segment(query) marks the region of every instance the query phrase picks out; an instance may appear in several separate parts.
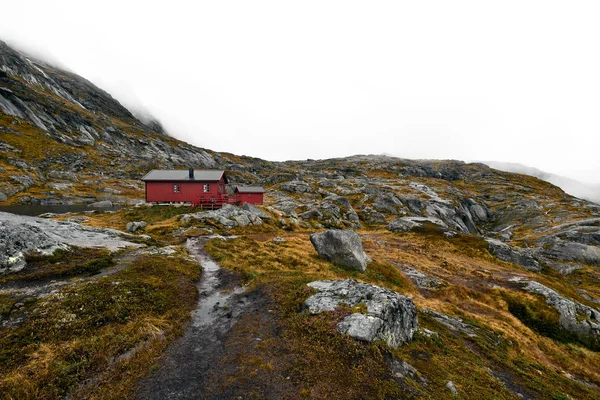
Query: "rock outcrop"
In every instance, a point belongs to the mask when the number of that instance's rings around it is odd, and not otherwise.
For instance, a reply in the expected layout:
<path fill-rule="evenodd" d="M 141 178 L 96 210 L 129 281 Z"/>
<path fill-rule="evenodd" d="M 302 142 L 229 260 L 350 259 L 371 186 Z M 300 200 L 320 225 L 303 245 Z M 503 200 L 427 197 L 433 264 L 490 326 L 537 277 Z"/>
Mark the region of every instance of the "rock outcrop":
<path fill-rule="evenodd" d="M 50 254 L 59 248 L 65 248 L 69 246 L 88 247 L 105 247 L 112 251 L 129 246 L 138 247 L 142 245 L 127 241 L 127 234 L 116 230 L 87 227 L 76 223 L 56 221 L 39 218 L 23 216 L 0 212 L 0 273 L 17 272 L 26 266 L 25 255 L 32 252 L 39 252 L 43 254 Z"/>
<path fill-rule="evenodd" d="M 514 247 L 495 239 L 487 238 L 488 246 L 488 251 L 503 261 L 510 262 L 522 266 L 530 271 L 539 272 L 541 271 L 541 266 L 534 256 L 537 250 L 535 249 L 529 249 Z"/>
<path fill-rule="evenodd" d="M 395 348 L 411 340 L 418 329 L 418 321 L 416 307 L 410 298 L 399 294 L 391 290 L 349 279 L 350 280 L 329 280 L 310 282 L 308 286 L 319 291 L 304 302 L 304 307 L 312 314 L 318 314 L 322 312 L 333 311 L 342 304 L 352 307 L 362 304 L 366 306 L 366 313 L 354 313 L 344 318 L 337 326 L 339 331 L 359 340 L 371 342 L 377 340 L 385 341 L 389 346 Z"/>
<path fill-rule="evenodd" d="M 524 289 L 528 292 L 543 295 L 546 299 L 547 304 L 555 308 L 558 312 L 560 317 L 559 320 L 560 325 L 567 330 L 576 334 L 584 338 L 589 338 L 594 340 L 600 344 L 600 311 L 585 305 L 563 297 L 559 293 L 552 289 L 535 281 L 529 281 L 525 283 Z"/>
<path fill-rule="evenodd" d="M 365 271 L 369 260 L 363 249 L 362 242 L 357 233 L 352 230 L 327 230 L 323 232 L 310 234 L 310 240 L 321 258 L 324 258 L 338 265 L 361 271 Z"/>
<path fill-rule="evenodd" d="M 225 204 L 223 207 L 217 210 L 204 211 L 196 213 L 185 214 L 181 216 L 181 221 L 186 222 L 190 222 L 193 220 L 201 221 L 208 220 L 213 220 L 226 228 L 243 227 L 250 225 L 260 225 L 263 223 L 262 218 L 264 218 L 263 211 L 256 207 L 240 207 L 228 204 Z"/>

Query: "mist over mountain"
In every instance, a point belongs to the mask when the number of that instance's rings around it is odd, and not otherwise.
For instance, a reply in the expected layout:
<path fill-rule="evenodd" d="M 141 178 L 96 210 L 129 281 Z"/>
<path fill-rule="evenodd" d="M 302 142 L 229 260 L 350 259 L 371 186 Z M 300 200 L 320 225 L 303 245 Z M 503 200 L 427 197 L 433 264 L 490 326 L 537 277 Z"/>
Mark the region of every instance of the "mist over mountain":
<path fill-rule="evenodd" d="M 600 185 L 596 184 L 584 183 L 580 181 L 563 176 L 546 172 L 536 168 L 517 163 L 494 161 L 483 161 L 483 163 L 493 168 L 509 172 L 530 175 L 551 183 L 561 188 L 566 192 L 574 196 L 598 203 L 600 203 Z"/>

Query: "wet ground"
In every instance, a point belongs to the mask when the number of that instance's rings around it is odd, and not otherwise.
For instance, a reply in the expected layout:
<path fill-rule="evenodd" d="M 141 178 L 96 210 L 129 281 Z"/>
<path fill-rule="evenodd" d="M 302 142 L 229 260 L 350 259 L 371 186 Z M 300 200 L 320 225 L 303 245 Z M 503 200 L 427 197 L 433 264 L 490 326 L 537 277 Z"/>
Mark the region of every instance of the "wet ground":
<path fill-rule="evenodd" d="M 137 398 L 142 399 L 199 399 L 206 398 L 205 381 L 214 368 L 214 364 L 225 352 L 224 343 L 228 332 L 236 323 L 242 314 L 253 307 L 252 294 L 245 294 L 239 283 L 239 277 L 233 272 L 221 269 L 202 248 L 206 238 L 189 239 L 186 245 L 190 254 L 202 265 L 203 271 L 198 286 L 199 298 L 198 305 L 192 316 L 192 320 L 183 336 L 172 343 L 160 361 L 158 369 L 140 382 Z"/>

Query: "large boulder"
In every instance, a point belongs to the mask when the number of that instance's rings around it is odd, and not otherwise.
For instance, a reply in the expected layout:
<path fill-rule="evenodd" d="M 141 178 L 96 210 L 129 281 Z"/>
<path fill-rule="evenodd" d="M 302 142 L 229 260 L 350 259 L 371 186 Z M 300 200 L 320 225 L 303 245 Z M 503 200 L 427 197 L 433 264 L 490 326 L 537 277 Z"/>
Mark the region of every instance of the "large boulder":
<path fill-rule="evenodd" d="M 83 226 L 76 223 L 50 220 L 39 218 L 23 216 L 0 212 L 0 273 L 17 272 L 26 266 L 25 255 L 32 252 L 39 252 L 43 254 L 50 254 L 59 248 L 65 248 L 70 245 L 81 247 L 104 247 L 113 250 L 128 246 L 142 246 L 127 241 L 122 237 L 127 234 L 115 230 Z"/>
<path fill-rule="evenodd" d="M 347 230 L 327 230 L 323 232 L 311 234 L 310 240 L 321 258 L 324 258 L 336 264 L 353 269 L 361 271 L 365 271 L 369 260 L 363 249 L 362 242 L 356 231 L 349 229 Z"/>
<path fill-rule="evenodd" d="M 319 291 L 304 302 L 304 307 L 312 314 L 318 314 L 322 312 L 333 311 L 342 303 L 351 307 L 364 304 L 366 309 L 364 313 L 354 313 L 344 318 L 337 326 L 339 331 L 359 340 L 370 342 L 377 340 L 385 341 L 390 347 L 396 348 L 412 339 L 414 334 L 418 329 L 418 320 L 416 307 L 410 298 L 387 289 L 349 279 L 347 280 L 327 280 L 310 282 L 308 286 Z"/>

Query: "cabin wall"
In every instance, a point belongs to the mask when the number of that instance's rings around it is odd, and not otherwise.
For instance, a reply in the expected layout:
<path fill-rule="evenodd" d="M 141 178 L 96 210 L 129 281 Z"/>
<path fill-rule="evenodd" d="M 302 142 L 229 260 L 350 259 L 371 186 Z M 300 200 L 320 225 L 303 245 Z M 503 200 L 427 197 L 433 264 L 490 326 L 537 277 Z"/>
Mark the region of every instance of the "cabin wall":
<path fill-rule="evenodd" d="M 264 200 L 264 194 L 262 193 L 236 193 L 239 199 L 241 205 L 245 202 L 249 202 L 247 203 L 262 205 Z"/>
<path fill-rule="evenodd" d="M 191 202 L 198 201 L 201 196 L 208 197 L 217 196 L 220 194 L 219 189 L 220 184 L 224 184 L 223 180 L 222 182 L 185 181 L 168 181 L 152 182 L 146 182 L 146 202 Z M 210 192 L 206 193 L 203 190 L 204 184 L 210 184 Z M 176 184 L 180 184 L 180 192 L 174 192 L 172 187 Z"/>

